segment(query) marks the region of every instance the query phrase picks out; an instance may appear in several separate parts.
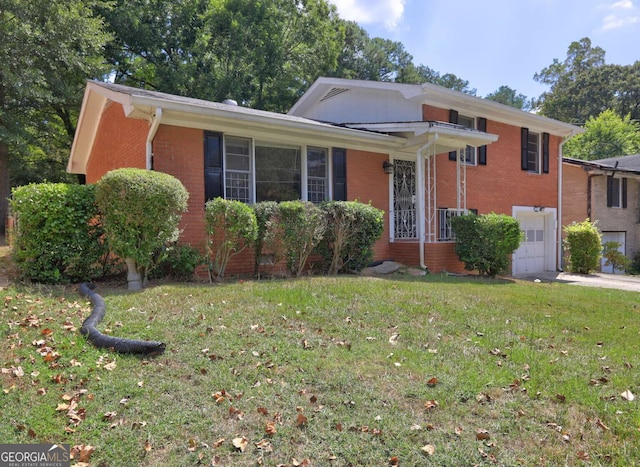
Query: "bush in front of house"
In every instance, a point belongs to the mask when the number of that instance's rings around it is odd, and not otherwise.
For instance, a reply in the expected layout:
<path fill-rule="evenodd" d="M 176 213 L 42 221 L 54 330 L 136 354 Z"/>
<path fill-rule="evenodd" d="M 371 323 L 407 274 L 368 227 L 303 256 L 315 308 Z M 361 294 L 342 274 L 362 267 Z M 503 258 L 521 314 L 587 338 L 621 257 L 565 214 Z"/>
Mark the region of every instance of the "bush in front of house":
<path fill-rule="evenodd" d="M 270 227 L 274 218 L 278 211 L 278 203 L 274 201 L 265 201 L 254 204 L 252 207 L 256 218 L 257 226 L 257 232 L 256 239 L 254 243 L 254 255 L 255 259 L 254 272 L 257 278 L 263 257 L 266 255 L 270 255 L 270 263 L 275 264 L 282 256 L 282 245 L 280 240 L 270 232 Z"/>
<path fill-rule="evenodd" d="M 451 218 L 451 224 L 456 237 L 456 243 L 455 250 L 459 258 L 464 264 L 466 270 L 472 271 L 477 270 L 479 274 L 494 277 L 508 270 L 511 254 L 519 247 L 522 237 L 518 220 L 508 215 L 494 213 L 479 215 L 472 213 Z"/>
<path fill-rule="evenodd" d="M 620 242 L 610 241 L 603 244 L 602 256 L 605 260 L 605 266 L 612 266 L 614 272 L 616 271 L 627 271 L 631 266 L 631 260 L 623 253 L 618 249 L 622 246 Z"/>
<path fill-rule="evenodd" d="M 584 221 L 579 223 L 575 222 L 563 228 L 565 234 L 565 238 L 564 242 L 568 253 L 568 268 L 569 272 L 584 274 L 588 274 L 598 268 L 602 250 L 601 235 L 596 227 L 596 223 L 592 223 L 588 218 Z"/>
<path fill-rule="evenodd" d="M 229 259 L 233 256 L 241 252 L 248 246 L 255 242 L 258 231 L 258 227 L 255 214 L 251 207 L 239 201 L 223 199 L 219 197 L 209 201 L 205 205 L 205 220 L 208 238 L 207 243 L 207 253 L 209 264 L 209 274 L 218 279 L 223 278 Z"/>
<path fill-rule="evenodd" d="M 327 226 L 324 236 L 318 247 L 318 251 L 324 259 L 327 273 L 333 275 L 341 272 L 360 271 L 370 263 L 373 257 L 373 247 L 375 243 L 382 235 L 384 228 L 384 211 L 367 204 L 354 201 L 332 201 L 321 204 L 326 220 Z"/>
<path fill-rule="evenodd" d="M 155 278 L 169 278 L 179 280 L 189 280 L 193 278 L 196 268 L 202 264 L 206 264 L 206 260 L 197 248 L 187 244 L 180 244 L 176 242 L 171 242 L 157 250 L 154 261 L 154 267 L 150 272 L 150 277 Z"/>
<path fill-rule="evenodd" d="M 304 270 L 307 260 L 323 237 L 327 226 L 326 218 L 321 208 L 309 201 L 282 201 L 278 206 L 277 212 L 270 222 L 269 234 L 281 239 L 284 254 L 289 272 L 294 276 L 300 276 Z"/>
<path fill-rule="evenodd" d="M 165 173 L 133 168 L 124 168 L 110 171 L 101 178 L 96 185 L 96 201 L 102 214 L 106 237 L 111 251 L 125 260 L 128 270 L 129 289 L 134 290 L 138 289 L 146 284 L 148 274 L 154 263 L 154 252 L 169 242 L 176 241 L 179 235 L 178 226 L 182 214 L 187 208 L 188 192 L 178 179 Z"/>
<path fill-rule="evenodd" d="M 13 190 L 11 202 L 12 209 L 17 219 L 13 253 L 14 259 L 19 270 L 24 277 L 37 282 L 53 284 L 93 280 L 106 275 L 114 269 L 116 263 L 109 257 L 107 245 L 102 241 L 103 230 L 95 200 L 95 187 L 91 185 L 77 185 L 57 183 L 42 183 L 22 186 Z"/>

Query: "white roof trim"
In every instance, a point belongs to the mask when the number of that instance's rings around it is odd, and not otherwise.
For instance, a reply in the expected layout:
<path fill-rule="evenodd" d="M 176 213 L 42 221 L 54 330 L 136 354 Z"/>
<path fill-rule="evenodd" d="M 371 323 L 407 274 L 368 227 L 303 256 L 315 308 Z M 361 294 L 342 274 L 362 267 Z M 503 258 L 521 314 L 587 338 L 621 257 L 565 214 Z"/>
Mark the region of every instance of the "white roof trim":
<path fill-rule="evenodd" d="M 376 91 L 399 93 L 403 98 L 422 104 L 432 105 L 437 107 L 456 110 L 463 114 L 468 114 L 475 117 L 482 117 L 516 126 L 527 127 L 535 131 L 542 131 L 564 137 L 568 137 L 585 131 L 580 127 L 524 111 L 489 100 L 473 96 L 430 83 L 411 84 L 320 77 L 289 111 L 289 115 L 304 115 L 312 108 L 328 93 L 334 88 L 349 89 L 368 89 Z"/>

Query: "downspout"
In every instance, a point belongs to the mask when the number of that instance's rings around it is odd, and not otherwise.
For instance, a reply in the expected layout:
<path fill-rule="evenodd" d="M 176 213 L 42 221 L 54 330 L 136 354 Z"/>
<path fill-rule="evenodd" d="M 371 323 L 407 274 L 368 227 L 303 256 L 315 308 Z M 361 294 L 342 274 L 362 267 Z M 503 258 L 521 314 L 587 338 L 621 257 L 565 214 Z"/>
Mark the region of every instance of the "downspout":
<path fill-rule="evenodd" d="M 162 116 L 162 108 L 158 107 L 155 112 L 151 119 L 150 126 L 146 141 L 146 170 L 152 170 L 153 166 L 152 165 L 153 149 L 152 144 L 160 123 Z"/>
<path fill-rule="evenodd" d="M 416 157 L 417 155 L 416 165 L 418 194 L 417 201 L 418 223 L 419 252 L 420 260 L 420 267 L 426 270 L 426 266 L 424 258 L 425 244 L 425 225 L 426 221 L 425 208 L 425 189 L 424 170 L 422 152 L 430 148 L 435 143 L 438 138 L 437 132 L 432 139 L 417 150 Z"/>
<path fill-rule="evenodd" d="M 562 227 L 563 185 L 563 146 L 569 139 L 575 135 L 574 131 L 570 136 L 563 138 L 559 145 L 558 168 L 558 217 L 556 221 L 557 239 L 557 253 L 556 270 L 562 272 L 563 268 L 562 262 L 564 254 L 563 250 L 562 233 Z"/>

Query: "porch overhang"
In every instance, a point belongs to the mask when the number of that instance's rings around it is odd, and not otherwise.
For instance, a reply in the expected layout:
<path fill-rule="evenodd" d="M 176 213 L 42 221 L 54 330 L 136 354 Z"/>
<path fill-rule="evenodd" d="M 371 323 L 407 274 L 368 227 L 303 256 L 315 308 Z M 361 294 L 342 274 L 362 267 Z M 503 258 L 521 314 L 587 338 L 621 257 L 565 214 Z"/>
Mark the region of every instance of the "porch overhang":
<path fill-rule="evenodd" d="M 416 150 L 428 142 L 434 140 L 435 144 L 434 150 L 436 154 L 457 150 L 469 146 L 478 147 L 490 144 L 498 140 L 498 135 L 483 132 L 454 124 L 435 121 L 423 121 L 419 122 L 401 122 L 345 124 L 349 128 L 379 132 L 402 137 L 406 139 L 403 149 L 410 151 Z M 434 139 L 435 134 L 439 137 Z"/>

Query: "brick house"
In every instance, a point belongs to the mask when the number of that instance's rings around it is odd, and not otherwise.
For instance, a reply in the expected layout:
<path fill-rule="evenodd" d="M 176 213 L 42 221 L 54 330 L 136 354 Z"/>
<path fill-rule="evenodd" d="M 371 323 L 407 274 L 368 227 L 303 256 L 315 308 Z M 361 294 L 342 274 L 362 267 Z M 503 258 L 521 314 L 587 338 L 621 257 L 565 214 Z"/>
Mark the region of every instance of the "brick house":
<path fill-rule="evenodd" d="M 597 222 L 597 227 L 602 235 L 602 242 L 614 241 L 620 244 L 619 250 L 631 260 L 640 248 L 640 155 L 629 155 L 620 157 L 589 161 L 567 158 L 563 158 L 563 208 L 562 225 L 568 225 L 574 222 L 581 222 L 588 218 Z M 620 272 L 605 264 L 607 260 L 601 260 L 601 272 Z"/>
<path fill-rule="evenodd" d="M 98 181 L 108 170 L 124 167 L 138 167 L 170 173 L 180 179 L 190 193 L 189 211 L 183 216 L 181 242 L 204 246 L 205 236 L 203 209 L 206 200 L 219 196 L 251 203 L 267 200 L 303 199 L 315 202 L 332 199 L 368 202 L 385 211 L 385 232 L 375 246 L 375 260 L 392 258 L 405 264 L 427 266 L 431 272 L 463 271 L 463 265 L 457 260 L 449 219 L 466 211 L 504 213 L 518 218 L 527 239 L 513 256 L 512 273 L 554 270 L 560 265 L 561 213 L 562 145 L 565 139 L 579 132 L 581 128 L 430 84 L 417 85 L 325 78 L 318 79 L 286 115 L 240 107 L 232 102 L 216 103 L 100 82 L 88 81 L 67 171 L 86 175 L 89 184 Z M 230 273 L 252 272 L 254 259 L 248 252 L 236 257 L 226 270 Z"/>

